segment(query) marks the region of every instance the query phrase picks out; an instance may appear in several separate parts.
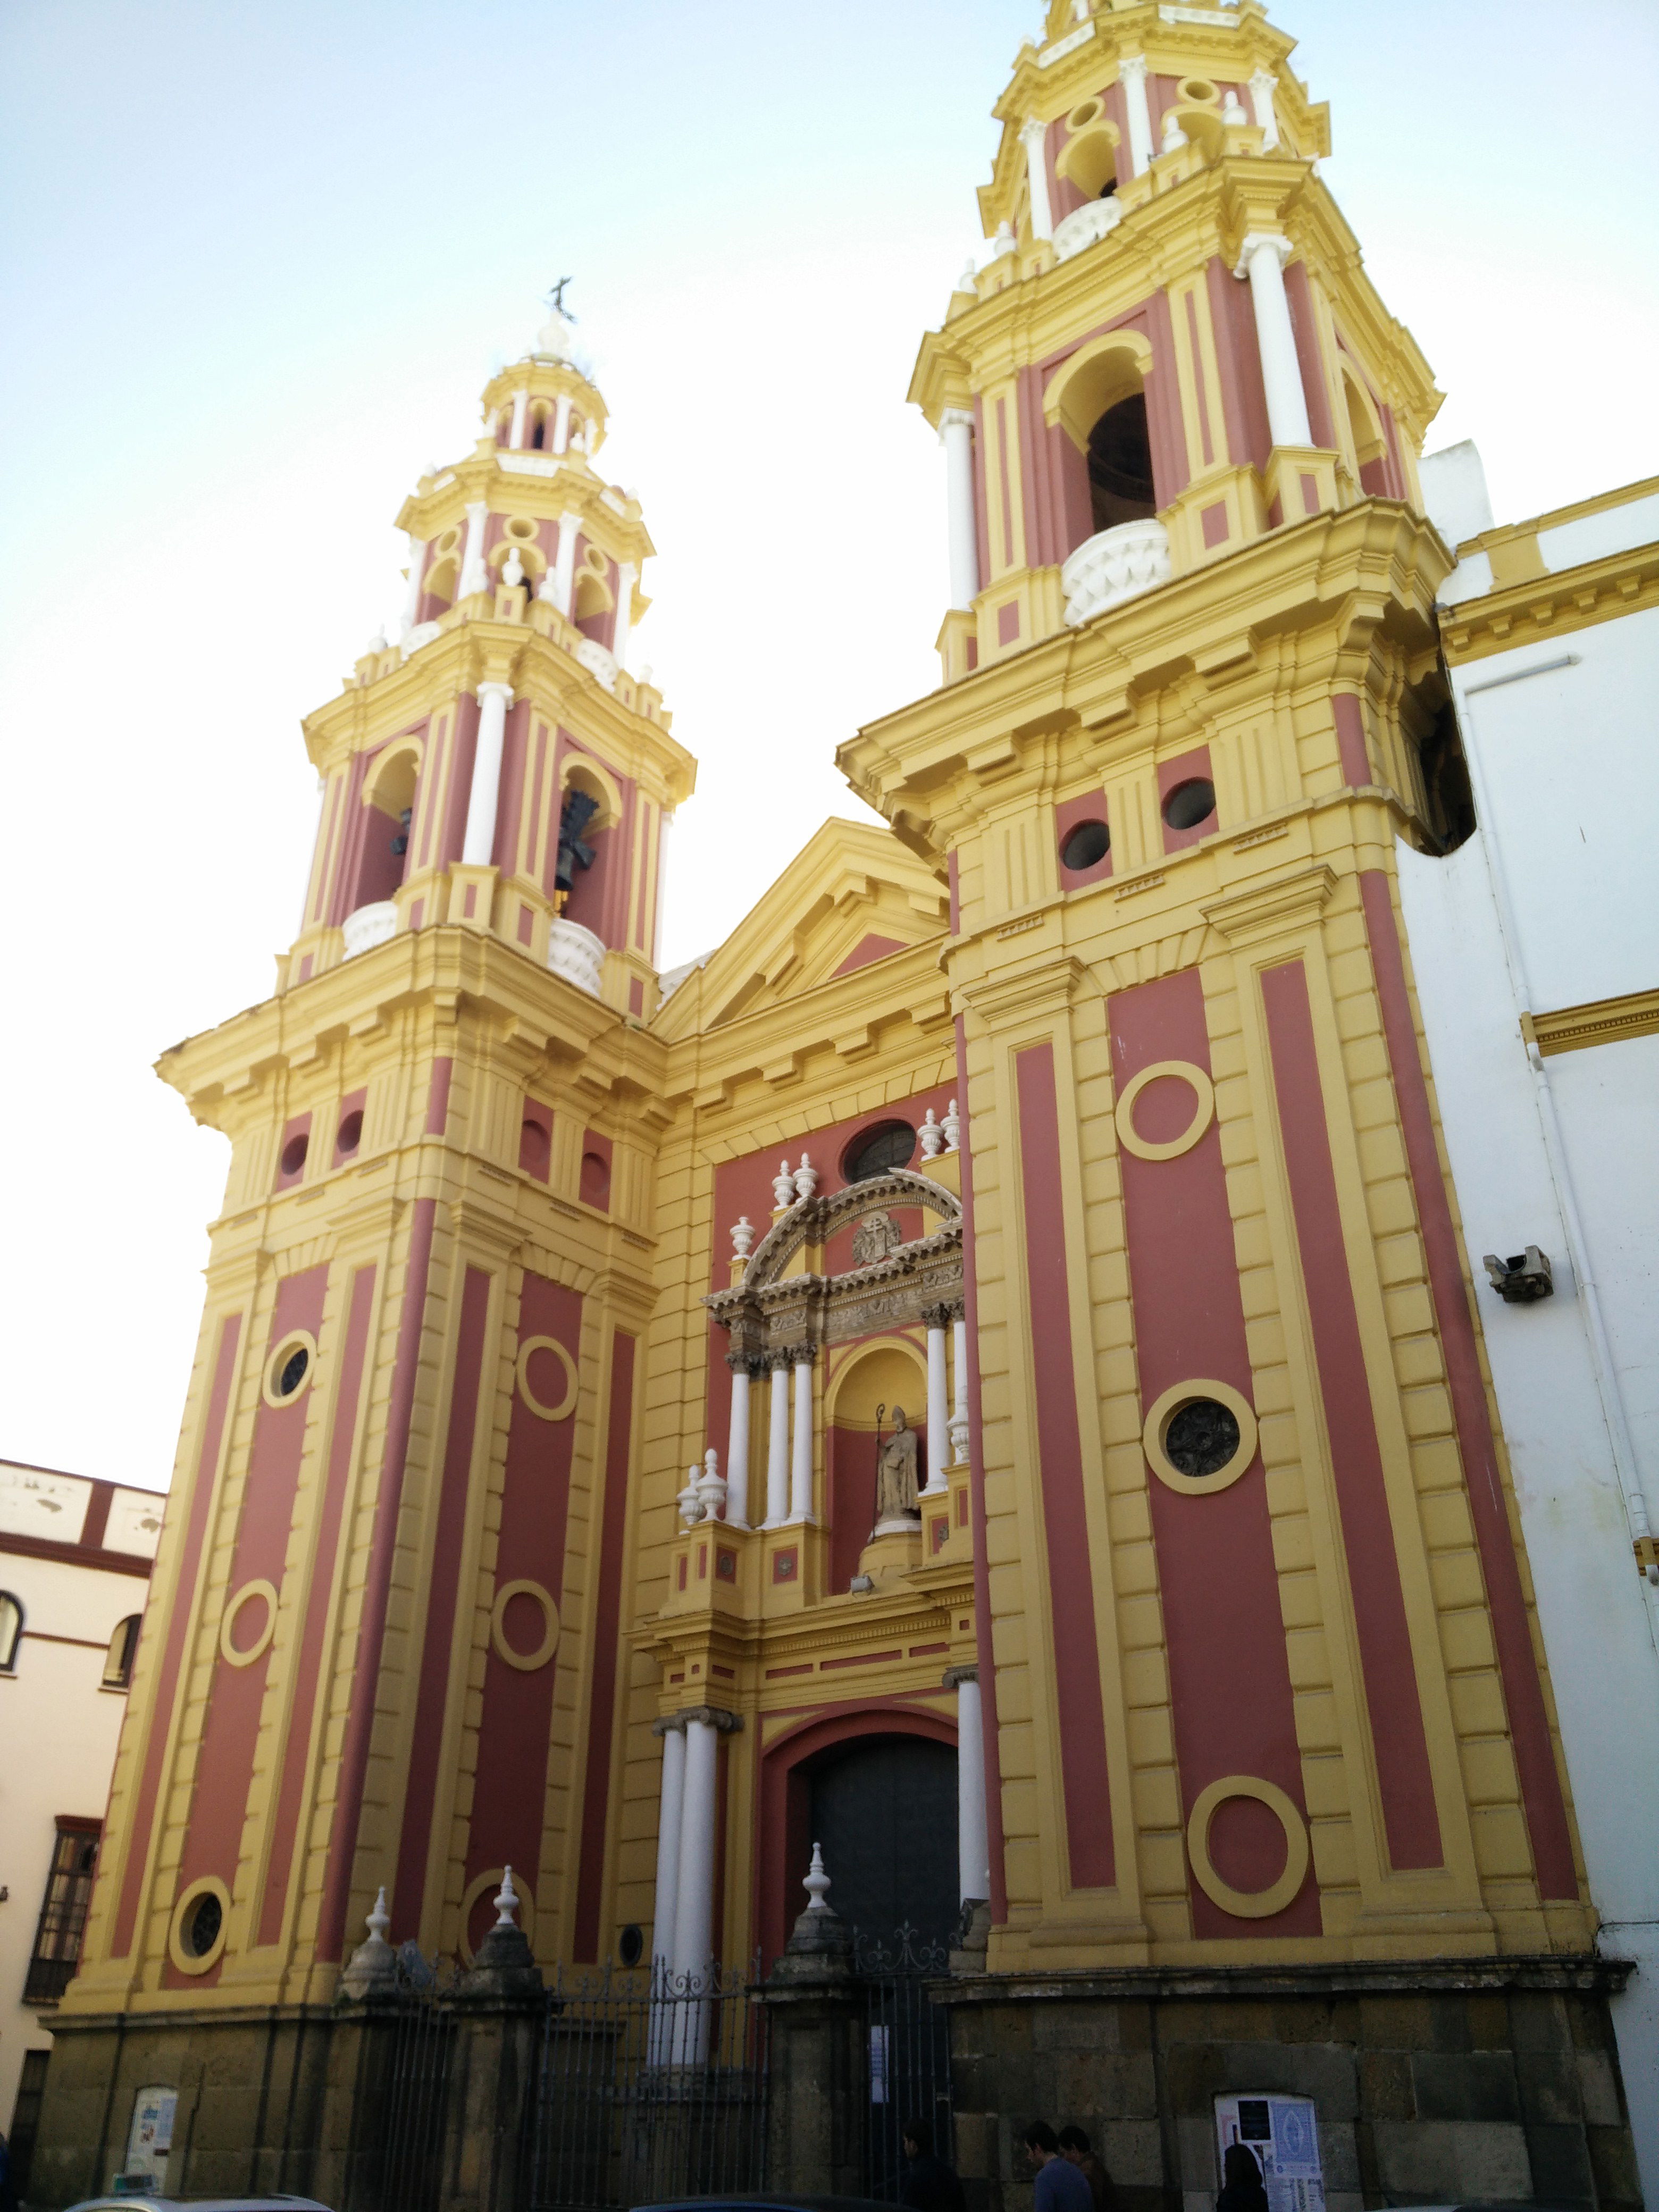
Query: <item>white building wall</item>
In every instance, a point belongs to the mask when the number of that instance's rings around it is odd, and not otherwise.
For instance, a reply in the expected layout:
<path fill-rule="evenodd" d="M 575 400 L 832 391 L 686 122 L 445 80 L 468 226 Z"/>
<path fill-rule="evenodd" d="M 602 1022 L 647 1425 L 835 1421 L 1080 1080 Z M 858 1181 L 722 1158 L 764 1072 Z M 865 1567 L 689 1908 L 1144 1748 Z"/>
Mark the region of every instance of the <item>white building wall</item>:
<path fill-rule="evenodd" d="M 1632 1539 L 1659 1510 L 1659 1036 L 1533 1059 L 1519 1018 L 1659 986 L 1659 934 L 1653 880 L 1659 843 L 1659 614 L 1648 612 L 1535 641 L 1453 673 L 1480 828 L 1458 852 L 1441 860 L 1399 848 L 1401 896 L 1444 1133 L 1472 1263 L 1539 1244 L 1554 1262 L 1556 1296 L 1534 1305 L 1507 1306 L 1476 1272 L 1485 1332 L 1548 1655 L 1592 1897 L 1603 1921 L 1601 1948 L 1638 1963 L 1613 2013 L 1646 2200 L 1659 2206 L 1659 1591 L 1637 1572 Z M 1599 1304 L 1610 1361 L 1600 1361 L 1583 1273 Z"/>
<path fill-rule="evenodd" d="M 144 1608 L 148 1575 L 118 1571 L 70 1558 L 40 1558 L 6 1547 L 9 1534 L 76 1547 L 94 1486 L 82 1479 L 0 1463 L 0 1588 L 21 1601 L 26 1622 L 14 1669 L 0 1673 L 0 2131 L 9 2131 L 23 2053 L 51 2045 L 51 2033 L 22 1997 L 57 1838 L 57 1816 L 104 1819 L 126 1694 L 101 1686 L 109 1646 L 118 1623 Z M 104 1532 L 108 1547 L 146 1561 L 155 1554 L 162 1499 L 146 1492 L 116 1490 Z"/>

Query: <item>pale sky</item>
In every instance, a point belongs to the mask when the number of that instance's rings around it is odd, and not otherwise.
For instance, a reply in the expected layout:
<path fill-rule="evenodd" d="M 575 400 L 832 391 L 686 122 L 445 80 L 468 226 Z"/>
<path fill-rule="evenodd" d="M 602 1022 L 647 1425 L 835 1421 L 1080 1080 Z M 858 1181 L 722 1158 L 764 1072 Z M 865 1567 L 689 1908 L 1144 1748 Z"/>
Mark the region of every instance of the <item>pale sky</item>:
<path fill-rule="evenodd" d="M 605 470 L 639 491 L 658 551 L 632 658 L 652 664 L 702 775 L 676 826 L 665 961 L 718 943 L 826 814 L 858 814 L 832 757 L 857 724 L 933 687 L 945 584 L 941 454 L 904 394 L 916 347 L 979 237 L 975 198 L 997 143 L 989 113 L 1039 0 L 844 0 L 823 10 L 743 0 L 9 0 L 0 14 L 0 716 L 9 836 L 0 1455 L 155 1486 L 168 1480 L 228 1151 L 150 1072 L 161 1048 L 264 997 L 297 923 L 317 799 L 298 729 L 402 601 L 395 513 L 424 465 L 468 452 L 493 362 L 526 351 L 561 275 L 611 411 Z M 1428 443 L 1480 442 L 1500 521 L 1659 472 L 1659 149 L 1637 114 L 1659 78 L 1659 10 L 1648 0 L 1280 0 L 1312 96 L 1331 101 L 1335 154 L 1324 168 L 1387 303 L 1414 331 L 1449 398 Z"/>

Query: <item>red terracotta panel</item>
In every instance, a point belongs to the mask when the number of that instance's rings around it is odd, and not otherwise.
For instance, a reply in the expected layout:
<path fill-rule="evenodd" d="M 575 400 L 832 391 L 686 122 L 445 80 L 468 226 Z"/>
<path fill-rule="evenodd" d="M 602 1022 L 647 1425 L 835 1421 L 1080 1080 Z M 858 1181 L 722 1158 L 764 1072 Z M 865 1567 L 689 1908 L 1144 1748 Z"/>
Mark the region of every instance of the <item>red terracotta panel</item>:
<path fill-rule="evenodd" d="M 1052 1048 L 1045 1043 L 1018 1053 L 1015 1059 L 1025 1243 L 1040 1463 L 1039 1475 L 1051 1609 L 1070 1881 L 1074 1888 L 1113 1887 L 1115 1873 L 1094 1590 L 1091 1563 L 1073 1361 L 1054 1066 Z"/>
<path fill-rule="evenodd" d="M 1396 1869 L 1438 1867 L 1443 1857 L 1410 1638 L 1364 1357 L 1342 1230 L 1304 969 L 1298 961 L 1264 971 L 1261 980 L 1279 1121 L 1332 1461 L 1389 1856 Z"/>
<path fill-rule="evenodd" d="M 616 1711 L 623 1553 L 625 1543 L 635 1339 L 618 1330 L 613 1336 L 605 1487 L 596 1579 L 587 1749 L 583 1786 L 573 1953 L 576 1962 L 597 1963 Z"/>

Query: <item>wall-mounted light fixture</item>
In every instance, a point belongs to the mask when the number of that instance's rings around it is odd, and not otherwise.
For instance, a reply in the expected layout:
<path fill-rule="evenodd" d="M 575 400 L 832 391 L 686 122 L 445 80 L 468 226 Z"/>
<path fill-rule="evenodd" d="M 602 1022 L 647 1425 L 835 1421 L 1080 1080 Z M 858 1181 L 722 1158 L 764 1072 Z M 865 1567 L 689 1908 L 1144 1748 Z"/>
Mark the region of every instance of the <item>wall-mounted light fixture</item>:
<path fill-rule="evenodd" d="M 1528 1245 L 1524 1253 L 1503 1259 L 1490 1254 L 1485 1255 L 1483 1263 L 1493 1286 L 1507 1304 L 1534 1303 L 1553 1295 L 1553 1271 L 1550 1258 L 1535 1245 Z"/>

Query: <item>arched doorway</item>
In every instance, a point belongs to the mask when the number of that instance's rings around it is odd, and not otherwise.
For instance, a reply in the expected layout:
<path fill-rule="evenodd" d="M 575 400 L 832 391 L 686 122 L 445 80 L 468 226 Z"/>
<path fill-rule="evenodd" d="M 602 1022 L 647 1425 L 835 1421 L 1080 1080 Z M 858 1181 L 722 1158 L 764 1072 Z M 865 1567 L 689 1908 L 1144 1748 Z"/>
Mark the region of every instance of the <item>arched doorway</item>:
<path fill-rule="evenodd" d="M 895 1931 L 908 1924 L 926 1944 L 947 1942 L 958 1917 L 957 1753 L 947 1746 L 908 1735 L 860 1739 L 822 1755 L 809 1773 L 810 1828 L 833 1878 L 832 1900 L 843 1918 L 861 1933 L 890 1947 Z"/>

